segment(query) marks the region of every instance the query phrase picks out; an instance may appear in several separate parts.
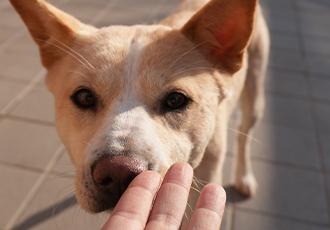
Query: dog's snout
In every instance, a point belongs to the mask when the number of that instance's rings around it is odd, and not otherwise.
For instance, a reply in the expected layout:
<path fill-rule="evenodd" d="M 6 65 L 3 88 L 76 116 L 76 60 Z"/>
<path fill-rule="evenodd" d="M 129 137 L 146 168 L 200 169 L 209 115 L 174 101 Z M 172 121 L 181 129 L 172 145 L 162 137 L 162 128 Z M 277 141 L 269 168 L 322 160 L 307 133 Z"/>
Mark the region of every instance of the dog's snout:
<path fill-rule="evenodd" d="M 144 171 L 148 170 L 147 165 L 140 160 L 135 158 L 124 156 L 116 156 L 112 157 L 106 157 L 101 159 L 94 167 L 92 174 L 93 178 L 96 183 L 105 186 L 109 186 L 111 183 L 114 186 L 119 188 L 122 194 L 124 192 L 130 183 L 136 176 Z"/>

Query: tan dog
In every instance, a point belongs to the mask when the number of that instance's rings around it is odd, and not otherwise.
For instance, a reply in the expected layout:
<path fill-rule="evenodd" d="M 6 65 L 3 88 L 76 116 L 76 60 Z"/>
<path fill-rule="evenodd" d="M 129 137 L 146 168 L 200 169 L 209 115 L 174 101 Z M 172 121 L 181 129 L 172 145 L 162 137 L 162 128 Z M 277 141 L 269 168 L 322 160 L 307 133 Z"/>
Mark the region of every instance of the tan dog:
<path fill-rule="evenodd" d="M 56 110 L 56 125 L 60 136 L 77 168 L 75 181 L 78 201 L 85 210 L 95 213 L 113 208 L 130 182 L 136 175 L 145 170 L 154 170 L 164 176 L 168 168 L 175 162 L 189 162 L 195 169 L 195 176 L 204 181 L 221 183 L 222 168 L 226 151 L 226 137 L 228 121 L 239 98 L 241 102 L 242 119 L 238 141 L 238 155 L 235 187 L 242 193 L 252 197 L 257 191 L 257 184 L 251 168 L 249 148 L 249 140 L 245 134 L 251 134 L 251 129 L 261 116 L 263 108 L 263 79 L 266 69 L 269 46 L 268 30 L 256 0 L 183 0 L 175 13 L 157 25 L 117 26 L 98 29 L 84 24 L 42 0 L 10 0 L 23 19 L 35 41 L 39 46 L 43 65 L 48 69 L 47 84 L 50 91 L 54 94 Z"/>

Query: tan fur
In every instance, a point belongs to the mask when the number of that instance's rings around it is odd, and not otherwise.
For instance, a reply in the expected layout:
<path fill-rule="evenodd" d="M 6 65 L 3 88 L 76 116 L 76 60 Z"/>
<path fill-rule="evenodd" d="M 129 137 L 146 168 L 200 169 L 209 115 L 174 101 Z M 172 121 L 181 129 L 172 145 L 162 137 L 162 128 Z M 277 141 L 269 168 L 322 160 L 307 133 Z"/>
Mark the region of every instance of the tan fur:
<path fill-rule="evenodd" d="M 240 97 L 243 117 L 240 129 L 242 133 L 250 134 L 254 124 L 261 118 L 263 106 L 263 89 L 262 85 L 267 63 L 269 43 L 268 31 L 260 9 L 257 5 L 257 0 L 214 0 L 210 2 L 201 0 L 182 0 L 176 12 L 157 25 L 149 26 L 115 26 L 99 29 L 86 25 L 41 0 L 10 0 L 26 24 L 32 36 L 39 45 L 43 64 L 48 69 L 47 84 L 55 98 L 57 130 L 70 155 L 72 162 L 77 166 L 76 183 L 78 201 L 85 210 L 92 212 L 98 212 L 110 208 L 104 205 L 108 197 L 99 191 L 90 173 L 93 164 L 104 155 L 122 155 L 136 157 L 164 176 L 171 164 L 180 161 L 188 162 L 194 167 L 196 177 L 204 181 L 221 183 L 222 168 L 226 149 L 226 138 L 228 120 Z M 256 194 L 257 188 L 250 161 L 249 142 L 245 135 L 239 135 L 236 186 L 244 195 L 251 196 Z M 97 99 L 95 109 L 79 109 L 70 99 L 75 92 L 82 88 L 91 90 Z M 170 92 L 178 92 L 188 96 L 190 100 L 185 108 L 177 111 L 168 111 L 163 108 L 164 99 Z"/>

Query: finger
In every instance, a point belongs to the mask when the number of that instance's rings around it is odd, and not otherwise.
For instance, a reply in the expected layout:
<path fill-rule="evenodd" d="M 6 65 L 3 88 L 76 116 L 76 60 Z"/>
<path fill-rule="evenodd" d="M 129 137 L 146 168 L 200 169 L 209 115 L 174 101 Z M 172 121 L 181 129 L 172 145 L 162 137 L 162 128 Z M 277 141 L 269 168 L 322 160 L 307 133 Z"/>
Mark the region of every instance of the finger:
<path fill-rule="evenodd" d="M 153 200 L 154 197 L 159 187 L 161 180 L 160 176 L 158 173 L 151 171 L 147 171 L 138 175 L 131 183 L 119 201 L 112 213 L 109 219 L 102 229 L 103 230 L 113 229 L 120 230 L 134 229 L 141 230 L 145 228 L 145 227 Z"/>
<path fill-rule="evenodd" d="M 157 194 L 146 228 L 150 230 L 174 229 L 176 230 L 180 227 L 185 210 L 193 175 L 193 171 L 190 165 L 186 163 L 176 163 L 169 169 L 164 179 L 160 189 Z"/>
<path fill-rule="evenodd" d="M 206 230 L 216 230 L 220 229 L 223 214 L 225 206 L 226 198 L 226 194 L 224 190 L 220 185 L 214 184 L 207 184 L 203 189 L 201 193 L 194 212 L 188 225 L 187 230 L 195 229 Z"/>

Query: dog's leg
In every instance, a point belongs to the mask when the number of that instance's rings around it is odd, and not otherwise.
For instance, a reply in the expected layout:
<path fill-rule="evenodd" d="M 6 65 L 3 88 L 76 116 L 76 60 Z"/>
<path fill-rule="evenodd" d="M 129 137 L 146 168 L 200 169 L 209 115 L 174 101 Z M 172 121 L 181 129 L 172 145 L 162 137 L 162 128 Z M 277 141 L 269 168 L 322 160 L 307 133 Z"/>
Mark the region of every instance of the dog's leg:
<path fill-rule="evenodd" d="M 256 82 L 247 82 L 243 90 L 241 100 L 242 121 L 239 129 L 238 140 L 238 152 L 236 168 L 236 173 L 235 186 L 238 191 L 247 196 L 254 196 L 257 191 L 257 183 L 252 169 L 251 162 L 251 155 L 250 151 L 251 137 L 253 130 L 253 128 L 257 121 L 261 118 L 262 114 L 264 100 L 262 90 L 257 90 L 260 92 L 254 92 L 255 85 L 251 85 L 258 82 Z M 246 81 L 254 81 L 250 79 Z"/>
<path fill-rule="evenodd" d="M 239 130 L 240 132 L 238 136 L 238 151 L 235 186 L 238 191 L 245 195 L 250 197 L 256 194 L 258 185 L 252 170 L 250 149 L 252 132 L 255 125 L 262 117 L 264 106 L 264 88 L 263 84 L 268 60 L 269 40 L 268 31 L 259 9 L 259 20 L 257 21 L 258 25 L 248 50 L 249 55 L 248 60 L 249 67 L 245 84 L 241 97 L 241 104 L 242 118 Z"/>

